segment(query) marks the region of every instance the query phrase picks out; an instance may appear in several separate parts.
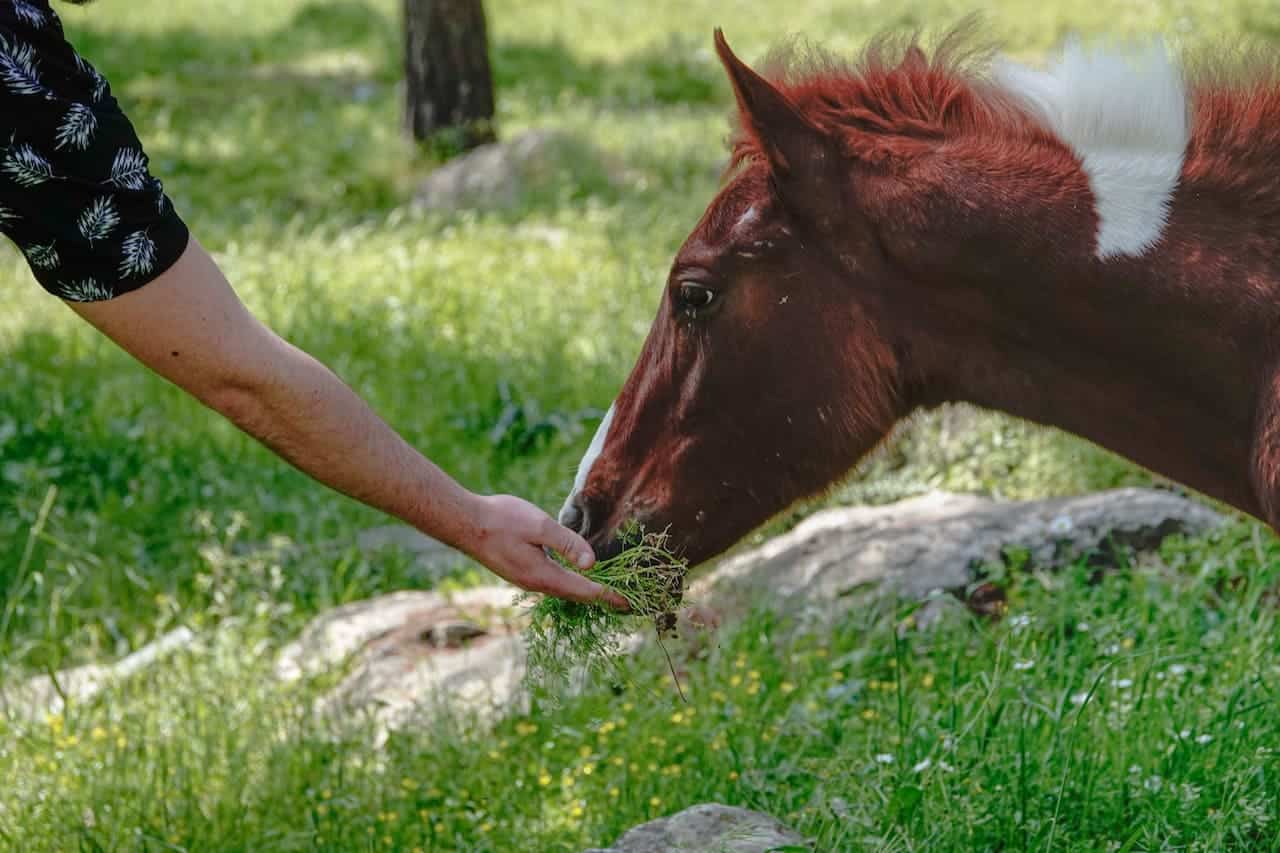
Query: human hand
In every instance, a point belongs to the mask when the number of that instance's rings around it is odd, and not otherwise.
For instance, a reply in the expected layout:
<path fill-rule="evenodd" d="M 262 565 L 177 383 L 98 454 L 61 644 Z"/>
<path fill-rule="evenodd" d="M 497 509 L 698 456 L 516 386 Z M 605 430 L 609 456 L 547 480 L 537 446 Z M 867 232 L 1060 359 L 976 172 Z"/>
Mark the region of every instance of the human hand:
<path fill-rule="evenodd" d="M 605 603 L 622 610 L 628 609 L 625 600 L 619 595 L 576 572 L 565 569 L 550 558 L 543 549 L 548 547 L 585 572 L 595 563 L 594 553 L 588 543 L 575 532 L 561 525 L 536 506 L 520 498 L 508 495 L 476 496 L 477 530 L 475 542 L 463 543 L 464 550 L 499 576 L 526 590 L 584 603 Z"/>

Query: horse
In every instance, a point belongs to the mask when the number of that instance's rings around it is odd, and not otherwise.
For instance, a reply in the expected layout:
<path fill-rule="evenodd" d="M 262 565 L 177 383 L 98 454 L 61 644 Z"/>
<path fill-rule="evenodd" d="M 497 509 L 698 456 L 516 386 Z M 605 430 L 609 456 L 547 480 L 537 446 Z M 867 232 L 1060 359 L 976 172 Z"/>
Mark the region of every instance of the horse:
<path fill-rule="evenodd" d="M 1113 46 L 1070 40 L 1044 65 L 1033 67 L 1003 59 L 962 26 L 927 50 L 917 36 L 879 36 L 850 62 L 818 50 L 806 59 L 775 55 L 761 74 L 737 58 L 719 28 L 713 39 L 737 103 L 730 159 L 718 191 L 673 260 L 657 313 L 634 367 L 589 444 L 559 517 L 605 556 L 619 552 L 619 528 L 632 521 L 664 530 L 692 566 L 712 559 L 791 505 L 832 488 L 912 412 L 959 400 L 1073 433 L 1275 527 L 1280 520 L 1280 79 L 1266 54 L 1198 64 L 1156 42 Z"/>

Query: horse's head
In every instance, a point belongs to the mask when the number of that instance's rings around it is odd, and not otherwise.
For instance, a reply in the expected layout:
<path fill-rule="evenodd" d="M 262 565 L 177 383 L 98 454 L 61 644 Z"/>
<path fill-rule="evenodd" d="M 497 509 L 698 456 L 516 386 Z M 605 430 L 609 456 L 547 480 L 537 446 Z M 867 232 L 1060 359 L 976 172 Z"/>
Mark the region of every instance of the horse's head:
<path fill-rule="evenodd" d="M 784 92 L 739 61 L 717 31 L 716 45 L 737 96 L 742 128 L 730 177 L 676 256 L 653 325 L 634 368 L 593 439 L 559 518 L 585 535 L 601 557 L 616 552 L 618 528 L 634 518 L 650 529 L 668 528 L 674 544 L 694 565 L 718 554 L 789 505 L 830 487 L 885 435 L 899 415 L 899 356 L 878 322 L 880 296 L 894 277 L 855 200 L 862 189 L 838 143 L 823 133 Z"/>

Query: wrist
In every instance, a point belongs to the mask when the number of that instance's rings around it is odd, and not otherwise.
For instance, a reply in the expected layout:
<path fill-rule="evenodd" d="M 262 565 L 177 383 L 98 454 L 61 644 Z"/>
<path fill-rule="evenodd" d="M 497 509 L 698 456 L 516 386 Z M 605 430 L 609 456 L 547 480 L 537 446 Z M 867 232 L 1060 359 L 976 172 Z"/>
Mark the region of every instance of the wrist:
<path fill-rule="evenodd" d="M 435 507 L 434 517 L 427 518 L 420 529 L 450 546 L 474 558 L 479 559 L 485 543 L 491 539 L 494 528 L 493 511 L 487 496 L 480 495 L 458 486 L 454 495 Z"/>

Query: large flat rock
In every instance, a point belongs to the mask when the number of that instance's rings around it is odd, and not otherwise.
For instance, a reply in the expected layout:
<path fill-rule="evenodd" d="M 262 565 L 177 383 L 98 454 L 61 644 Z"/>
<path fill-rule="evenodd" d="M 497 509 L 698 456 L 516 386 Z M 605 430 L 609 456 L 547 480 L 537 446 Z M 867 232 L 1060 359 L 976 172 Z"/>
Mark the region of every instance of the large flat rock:
<path fill-rule="evenodd" d="M 805 838 L 768 815 L 740 808 L 713 803 L 693 806 L 678 813 L 642 824 L 628 831 L 610 848 L 591 848 L 584 853 L 700 853 L 767 853 L 781 847 L 810 849 Z"/>
<path fill-rule="evenodd" d="M 727 559 L 690 586 L 689 599 L 730 611 L 765 599 L 783 609 L 829 606 L 871 587 L 918 599 L 935 590 L 960 591 L 972 580 L 974 567 L 999 561 L 1010 546 L 1028 550 L 1033 565 L 1049 569 L 1110 544 L 1140 550 L 1155 547 L 1165 537 L 1175 533 L 1201 534 L 1223 523 L 1222 516 L 1207 507 L 1167 491 L 1130 488 L 1057 499 L 1005 502 L 972 495 L 934 493 L 884 506 L 834 508 L 817 513 L 787 533 Z"/>
<path fill-rule="evenodd" d="M 165 658 L 191 645 L 195 639 L 194 633 L 185 626 L 169 632 L 112 664 L 89 664 L 63 670 L 54 674 L 38 675 L 12 686 L 0 685 L 0 712 L 13 720 L 35 721 L 47 714 L 63 713 L 68 703 L 84 703 L 93 699 L 105 690 L 149 669 Z"/>

